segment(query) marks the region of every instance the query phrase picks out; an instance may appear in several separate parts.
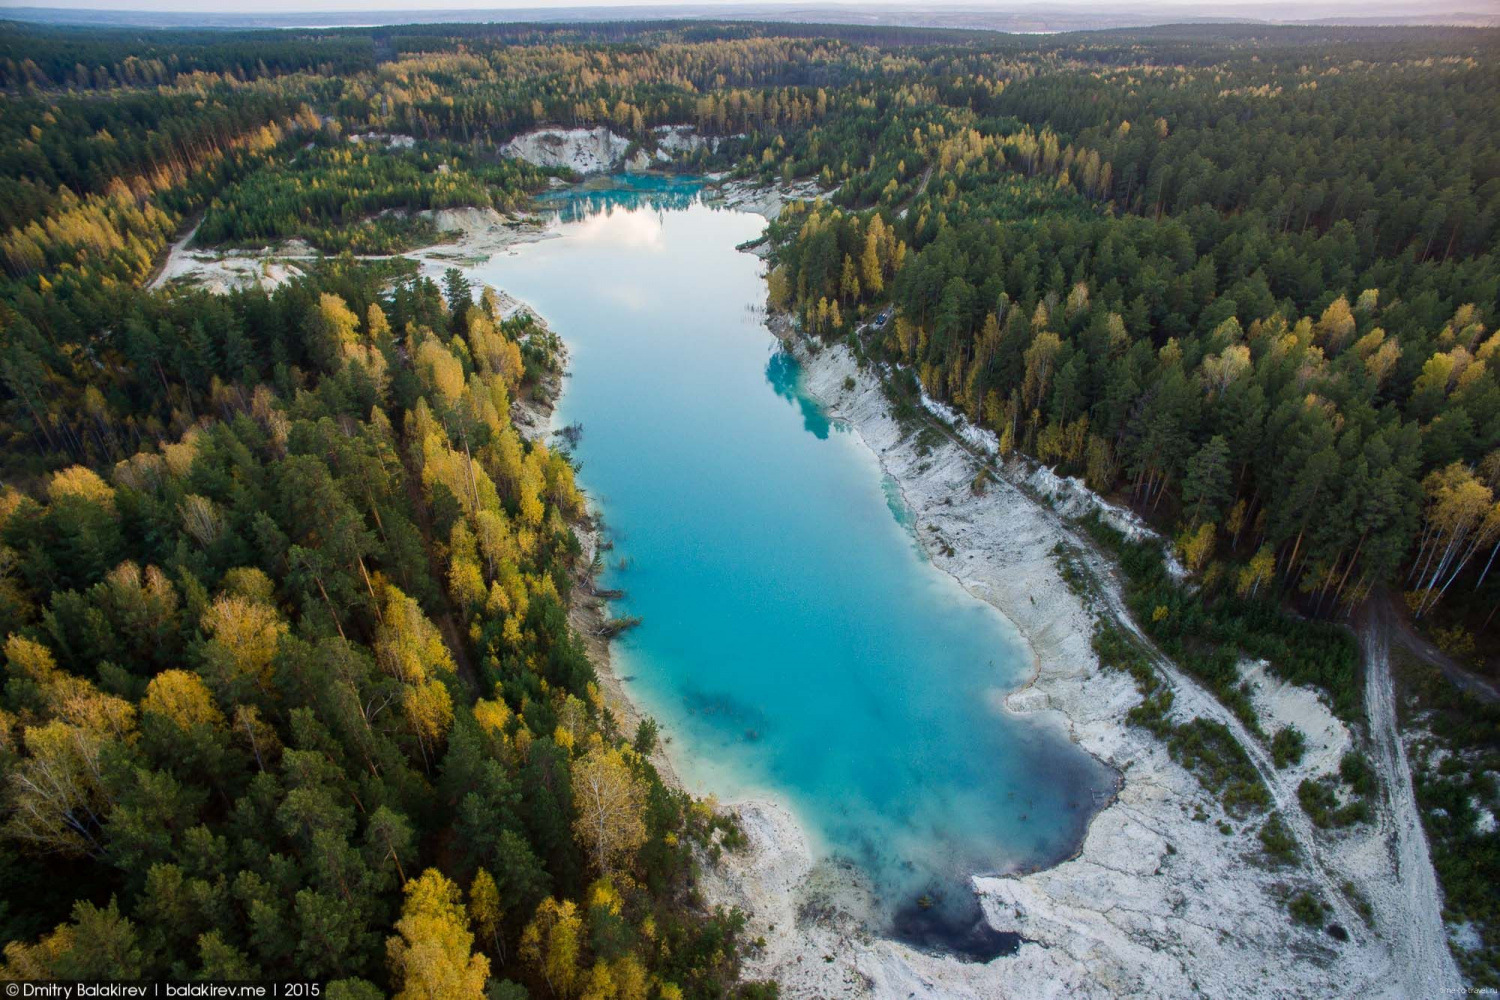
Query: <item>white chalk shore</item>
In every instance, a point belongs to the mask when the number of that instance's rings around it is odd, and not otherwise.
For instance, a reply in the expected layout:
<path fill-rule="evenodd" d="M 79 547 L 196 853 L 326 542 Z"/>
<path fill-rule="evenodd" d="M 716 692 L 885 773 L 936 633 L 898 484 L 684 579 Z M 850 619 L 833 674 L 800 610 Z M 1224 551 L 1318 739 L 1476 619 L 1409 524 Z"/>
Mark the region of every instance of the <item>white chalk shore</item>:
<path fill-rule="evenodd" d="M 301 240 L 288 240 L 258 248 L 196 248 L 192 246 L 196 227 L 170 246 L 164 265 L 148 286 L 153 289 L 171 286 L 199 288 L 217 295 L 257 287 L 269 291 L 304 274 L 306 266 L 326 256 Z M 358 256 L 363 260 L 382 260 L 400 256 L 416 261 L 427 276 L 439 279 L 447 268 L 486 260 L 515 246 L 548 238 L 550 234 L 542 219 L 527 214 L 508 218 L 490 208 L 453 208 L 417 213 L 432 220 L 446 241 L 399 254 Z"/>

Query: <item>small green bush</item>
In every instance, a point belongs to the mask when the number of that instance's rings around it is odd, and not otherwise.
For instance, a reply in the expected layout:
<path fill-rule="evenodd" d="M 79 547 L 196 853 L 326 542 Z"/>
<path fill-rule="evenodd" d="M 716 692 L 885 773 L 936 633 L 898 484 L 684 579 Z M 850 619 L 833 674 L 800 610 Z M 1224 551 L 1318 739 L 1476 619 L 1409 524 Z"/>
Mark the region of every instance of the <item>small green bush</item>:
<path fill-rule="evenodd" d="M 1292 726 L 1288 725 L 1276 733 L 1271 742 L 1272 757 L 1276 767 L 1281 769 L 1301 762 L 1305 751 L 1305 737 L 1301 731 Z"/>
<path fill-rule="evenodd" d="M 1290 915 L 1295 922 L 1310 927 L 1321 928 L 1326 921 L 1329 909 L 1325 904 L 1310 892 L 1302 890 L 1289 901 L 1288 908 Z"/>

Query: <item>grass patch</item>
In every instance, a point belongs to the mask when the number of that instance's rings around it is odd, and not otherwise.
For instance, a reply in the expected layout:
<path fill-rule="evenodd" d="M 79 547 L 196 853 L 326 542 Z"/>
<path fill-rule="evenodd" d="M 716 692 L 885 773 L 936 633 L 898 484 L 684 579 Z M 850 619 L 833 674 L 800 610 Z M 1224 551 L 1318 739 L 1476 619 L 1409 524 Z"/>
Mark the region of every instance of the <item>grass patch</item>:
<path fill-rule="evenodd" d="M 1298 798 L 1304 810 L 1315 825 L 1324 829 L 1338 829 L 1368 820 L 1370 814 L 1368 806 L 1362 799 L 1357 798 L 1342 804 L 1336 791 L 1338 783 L 1327 777 L 1319 779 L 1306 779 L 1298 786 Z"/>
<path fill-rule="evenodd" d="M 1308 927 L 1323 928 L 1332 909 L 1310 891 L 1300 891 L 1288 901 L 1288 911 L 1294 922 Z"/>

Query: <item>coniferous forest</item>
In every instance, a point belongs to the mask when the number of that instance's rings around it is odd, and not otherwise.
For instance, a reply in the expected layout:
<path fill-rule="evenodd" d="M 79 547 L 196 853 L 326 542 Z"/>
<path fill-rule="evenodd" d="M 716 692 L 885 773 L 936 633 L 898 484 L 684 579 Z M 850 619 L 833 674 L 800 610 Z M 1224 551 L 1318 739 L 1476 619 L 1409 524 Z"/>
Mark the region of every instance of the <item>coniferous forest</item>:
<path fill-rule="evenodd" d="M 811 335 L 886 368 L 897 408 L 927 396 L 996 435 L 1002 455 L 1026 455 L 1132 507 L 1163 534 L 1195 582 L 1186 589 L 1116 538 L 1137 618 L 1153 638 L 1237 710 L 1237 655 L 1264 655 L 1358 726 L 1363 679 L 1347 620 L 1370 602 L 1388 602 L 1464 670 L 1494 679 L 1500 665 L 1500 197 L 1500 32 L 1480 29 L 1198 26 L 1026 37 L 971 32 L 692 21 L 235 32 L 61 29 L 0 24 L 0 813 L 0 978 L 261 978 L 294 966 L 338 997 L 761 997 L 777 988 L 742 978 L 743 917 L 704 902 L 699 869 L 743 837 L 731 818 L 661 780 L 653 723 L 628 732 L 605 703 L 569 607 L 596 567 L 578 536 L 591 519 L 568 451 L 518 433 L 511 406 L 552 392 L 563 362 L 556 338 L 458 275 L 436 284 L 395 254 L 442 238 L 423 211 L 474 207 L 513 212 L 567 174 L 502 157 L 505 142 L 540 125 L 603 127 L 648 146 L 655 126 L 682 123 L 723 141 L 677 158 L 670 169 L 772 183 L 815 180 L 823 196 L 793 203 L 770 227 L 769 301 Z M 1477 985 L 1500 983 L 1500 837 L 1473 824 L 1476 803 L 1497 803 L 1500 713 L 1443 689 L 1424 695 L 1456 756 L 1416 777 L 1450 917 L 1484 929 L 1463 967 Z M 170 244 L 192 231 L 195 246 L 241 247 L 298 238 L 326 255 L 276 290 L 148 289 Z M 349 141 L 366 133 L 412 138 L 409 144 Z"/>

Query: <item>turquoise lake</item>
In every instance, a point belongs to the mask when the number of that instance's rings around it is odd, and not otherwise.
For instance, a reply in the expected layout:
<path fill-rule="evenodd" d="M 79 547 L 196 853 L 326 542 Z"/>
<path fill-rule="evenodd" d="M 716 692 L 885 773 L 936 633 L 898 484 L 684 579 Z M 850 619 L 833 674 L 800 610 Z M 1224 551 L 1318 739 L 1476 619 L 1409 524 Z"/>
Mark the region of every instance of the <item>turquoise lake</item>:
<path fill-rule="evenodd" d="M 1012 624 L 924 559 L 896 490 L 867 449 L 802 392 L 797 364 L 763 326 L 764 264 L 734 247 L 762 233 L 761 216 L 703 205 L 692 184 L 647 179 L 617 182 L 613 190 L 553 195 L 558 237 L 516 248 L 469 272 L 531 304 L 570 345 L 571 360 L 557 425 L 582 424 L 580 482 L 603 513 L 614 547 L 603 585 L 626 591 L 614 613 L 640 615 L 644 623 L 614 643 L 615 668 L 634 699 L 662 723 L 674 764 L 691 790 L 726 800 L 770 794 L 790 804 L 822 853 L 850 859 L 870 877 L 891 918 L 923 893 L 953 904 L 967 900 L 966 876 L 1050 864 L 1075 850 L 1094 811 L 1093 791 L 1113 789 L 1111 775 L 1057 731 L 1005 714 L 1001 699 L 1030 675 L 1030 653 Z"/>

